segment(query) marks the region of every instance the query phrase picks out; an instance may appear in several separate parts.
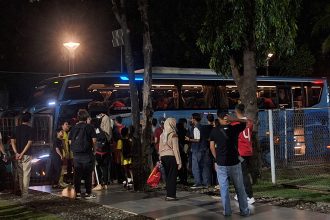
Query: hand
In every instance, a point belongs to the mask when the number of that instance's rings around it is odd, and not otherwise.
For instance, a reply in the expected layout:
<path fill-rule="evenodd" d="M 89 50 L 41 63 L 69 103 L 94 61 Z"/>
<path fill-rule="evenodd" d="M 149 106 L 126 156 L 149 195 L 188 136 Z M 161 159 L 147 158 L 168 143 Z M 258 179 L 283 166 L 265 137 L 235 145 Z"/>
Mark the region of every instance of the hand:
<path fill-rule="evenodd" d="M 4 153 L 2 161 L 3 160 L 5 162 L 7 162 L 8 161 L 6 153 L 5 155 Z"/>
<path fill-rule="evenodd" d="M 15 159 L 18 160 L 19 160 L 20 154 L 18 153 L 15 154 Z"/>
<path fill-rule="evenodd" d="M 18 160 L 21 160 L 23 158 L 23 154 L 21 154 L 23 153 L 19 154 Z"/>
<path fill-rule="evenodd" d="M 60 159 L 63 160 L 63 156 L 61 155 L 60 154 Z"/>
<path fill-rule="evenodd" d="M 190 141 L 190 138 L 186 136 L 185 135 L 185 140 L 188 141 Z"/>
<path fill-rule="evenodd" d="M 178 164 L 178 169 L 179 171 L 182 167 L 182 164 Z"/>

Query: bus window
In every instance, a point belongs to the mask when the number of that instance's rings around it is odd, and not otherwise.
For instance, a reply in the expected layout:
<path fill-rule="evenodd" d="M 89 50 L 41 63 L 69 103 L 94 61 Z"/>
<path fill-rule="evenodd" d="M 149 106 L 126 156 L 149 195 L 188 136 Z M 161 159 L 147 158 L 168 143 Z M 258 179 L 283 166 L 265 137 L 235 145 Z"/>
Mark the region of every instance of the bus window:
<path fill-rule="evenodd" d="M 152 104 L 153 108 L 157 110 L 164 109 L 178 109 L 179 107 L 179 93 L 177 87 L 174 85 L 157 84 L 153 84 L 152 87 L 151 94 L 152 100 Z"/>
<path fill-rule="evenodd" d="M 303 90 L 301 86 L 293 86 L 292 89 L 293 100 L 294 108 L 303 108 L 305 105 Z"/>
<path fill-rule="evenodd" d="M 286 87 L 282 86 L 284 87 L 278 87 L 277 93 L 278 95 L 278 107 L 281 108 L 290 108 L 292 107 L 291 96 L 291 92 L 290 87 Z"/>
<path fill-rule="evenodd" d="M 184 103 L 183 104 L 183 108 L 190 109 L 198 109 L 207 108 L 207 106 L 205 96 L 202 85 L 182 85 L 181 91 L 182 89 L 182 95 Z"/>
<path fill-rule="evenodd" d="M 257 96 L 258 108 L 261 109 L 272 109 L 276 108 L 276 86 L 268 86 L 264 85 L 266 86 L 258 86 L 257 89 Z"/>
<path fill-rule="evenodd" d="M 83 85 L 81 82 L 81 80 L 71 80 L 73 81 L 69 81 L 66 88 L 64 93 L 63 100 L 69 100 L 82 99 L 86 98 L 86 90 L 84 90 Z"/>
<path fill-rule="evenodd" d="M 322 89 L 322 87 L 320 86 L 305 86 L 305 92 L 307 97 L 306 102 L 306 107 L 311 107 L 319 103 L 321 99 Z"/>
<path fill-rule="evenodd" d="M 240 100 L 240 97 L 239 92 L 236 85 L 227 85 L 227 89 L 226 87 L 228 100 L 229 109 L 234 109 L 237 104 L 239 104 Z"/>
<path fill-rule="evenodd" d="M 43 82 L 38 86 L 36 87 L 33 95 L 31 100 L 30 101 L 32 105 L 39 104 L 47 104 L 50 100 L 55 99 L 55 100 L 58 98 L 59 92 L 62 86 L 62 80 L 56 79 L 54 80 L 48 80 Z"/>

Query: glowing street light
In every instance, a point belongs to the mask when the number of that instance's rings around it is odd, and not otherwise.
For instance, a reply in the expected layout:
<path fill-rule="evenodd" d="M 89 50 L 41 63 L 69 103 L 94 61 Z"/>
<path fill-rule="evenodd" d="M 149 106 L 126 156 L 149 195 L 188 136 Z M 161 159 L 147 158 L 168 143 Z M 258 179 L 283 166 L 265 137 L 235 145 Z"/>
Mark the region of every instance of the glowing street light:
<path fill-rule="evenodd" d="M 268 69 L 269 65 L 269 61 L 274 54 L 272 53 L 268 53 L 266 60 L 266 73 L 267 77 L 269 74 Z"/>
<path fill-rule="evenodd" d="M 75 54 L 75 50 L 80 46 L 80 43 L 76 42 L 67 42 L 63 43 L 63 46 L 67 48 L 69 52 L 69 73 L 74 73 L 75 69 L 74 71 Z"/>

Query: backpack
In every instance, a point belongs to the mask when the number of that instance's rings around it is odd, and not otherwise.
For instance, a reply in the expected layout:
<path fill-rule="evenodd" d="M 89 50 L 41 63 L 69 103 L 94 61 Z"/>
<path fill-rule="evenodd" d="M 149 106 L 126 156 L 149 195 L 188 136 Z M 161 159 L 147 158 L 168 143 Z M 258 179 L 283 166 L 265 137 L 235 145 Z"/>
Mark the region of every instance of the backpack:
<path fill-rule="evenodd" d="M 129 139 L 122 139 L 123 145 L 122 150 L 123 158 L 131 158 L 132 156 L 132 141 Z"/>
<path fill-rule="evenodd" d="M 80 123 L 75 126 L 72 132 L 74 132 L 72 136 L 71 143 L 71 151 L 74 153 L 88 153 L 92 152 L 92 149 L 91 142 L 88 138 L 87 131 L 87 125 L 84 123 Z"/>
<path fill-rule="evenodd" d="M 109 150 L 109 144 L 110 144 L 107 138 L 106 134 L 102 129 L 98 129 L 97 135 L 96 138 L 97 139 L 96 142 L 96 151 L 99 152 L 109 152 L 110 148 Z"/>

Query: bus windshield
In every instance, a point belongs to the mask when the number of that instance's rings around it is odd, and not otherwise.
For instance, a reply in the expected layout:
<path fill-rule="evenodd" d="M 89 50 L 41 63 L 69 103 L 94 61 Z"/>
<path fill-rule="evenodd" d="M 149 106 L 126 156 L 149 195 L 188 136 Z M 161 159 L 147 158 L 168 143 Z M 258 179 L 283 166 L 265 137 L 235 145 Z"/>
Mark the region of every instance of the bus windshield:
<path fill-rule="evenodd" d="M 58 97 L 60 90 L 62 86 L 62 80 L 60 79 L 50 79 L 52 80 L 48 80 L 41 82 L 37 87 L 36 85 L 35 90 L 31 99 L 30 102 L 33 105 L 43 105 L 47 104 L 52 101 L 55 101 Z"/>

